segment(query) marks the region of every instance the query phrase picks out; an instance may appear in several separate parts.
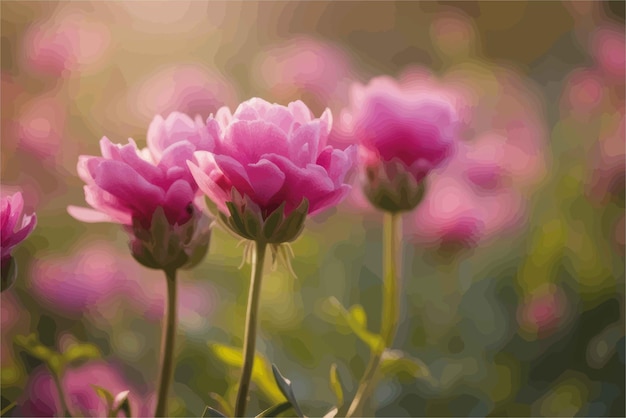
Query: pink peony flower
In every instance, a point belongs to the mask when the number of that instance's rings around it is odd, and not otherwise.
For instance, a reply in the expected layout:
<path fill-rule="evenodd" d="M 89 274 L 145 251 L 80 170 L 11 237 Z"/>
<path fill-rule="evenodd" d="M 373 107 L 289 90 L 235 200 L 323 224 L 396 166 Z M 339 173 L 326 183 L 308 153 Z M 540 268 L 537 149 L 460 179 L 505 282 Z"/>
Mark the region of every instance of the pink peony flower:
<path fill-rule="evenodd" d="M 343 182 L 354 158 L 354 147 L 342 151 L 326 145 L 327 137 L 332 123 L 330 110 L 326 110 L 319 119 L 313 119 L 310 111 L 304 103 L 297 101 L 285 106 L 270 103 L 258 98 L 253 98 L 241 104 L 232 115 L 228 108 L 222 108 L 207 120 L 207 125 L 215 141 L 215 151 L 201 151 L 194 153 L 197 161 L 188 163 L 200 188 L 217 206 L 220 211 L 225 214 L 252 209 L 258 221 L 262 223 L 277 210 L 287 218 L 295 212 L 303 219 L 306 214 L 314 214 L 337 204 L 351 188 Z M 268 242 L 289 242 L 298 235 L 301 222 L 295 222 L 298 226 L 285 236 L 270 238 Z M 257 239 L 255 232 L 246 233 L 235 227 L 236 232 L 247 238 Z"/>
<path fill-rule="evenodd" d="M 1 234 L 1 243 L 0 247 L 1 257 L 1 265 L 2 273 L 1 290 L 4 291 L 14 282 L 16 274 L 16 266 L 11 255 L 13 248 L 23 241 L 32 231 L 35 227 L 37 219 L 35 214 L 27 215 L 23 215 L 23 200 L 21 192 L 18 192 L 10 196 L 5 197 L 0 200 Z"/>
<path fill-rule="evenodd" d="M 342 115 L 342 134 L 352 138 L 360 144 L 361 165 L 363 169 L 366 195 L 375 206 L 381 209 L 392 211 L 411 210 L 419 203 L 423 190 L 422 180 L 433 169 L 441 165 L 450 155 L 453 149 L 458 123 L 457 114 L 452 103 L 441 96 L 431 92 L 405 89 L 393 79 L 386 77 L 373 78 L 367 86 L 356 84 L 352 88 L 350 105 Z"/>
<path fill-rule="evenodd" d="M 133 416 L 148 416 L 152 411 L 154 398 L 140 392 L 125 380 L 119 370 L 110 364 L 99 361 L 91 362 L 77 368 L 69 368 L 65 373 L 62 383 L 70 413 L 74 416 L 99 417 L 107 416 L 107 407 L 105 401 L 97 394 L 92 385 L 100 386 L 114 395 L 127 390 L 131 391 L 128 396 Z M 58 393 L 52 377 L 47 370 L 39 370 L 31 375 L 24 394 L 18 404 L 16 411 L 19 416 L 40 417 L 60 416 L 62 409 Z M 118 416 L 125 416 L 121 412 Z"/>
<path fill-rule="evenodd" d="M 114 145 L 105 136 L 100 142 L 103 157 L 89 156 L 80 156 L 78 166 L 78 174 L 87 184 L 84 189 L 87 202 L 93 209 L 70 206 L 68 210 L 73 217 L 86 222 L 116 222 L 127 226 L 137 239 L 132 242 L 133 256 L 142 258 L 142 264 L 155 268 L 164 267 L 163 262 L 181 264 L 179 257 L 191 256 L 180 252 L 194 249 L 185 240 L 197 232 L 201 232 L 200 223 L 204 220 L 201 209 L 201 201 L 196 198 L 198 188 L 187 167 L 186 161 L 193 158 L 194 150 L 212 150 L 214 141 L 199 118 L 194 120 L 180 113 L 172 113 L 165 120 L 159 116 L 155 117 L 148 131 L 148 149 L 139 150 L 132 139 L 125 145 Z"/>

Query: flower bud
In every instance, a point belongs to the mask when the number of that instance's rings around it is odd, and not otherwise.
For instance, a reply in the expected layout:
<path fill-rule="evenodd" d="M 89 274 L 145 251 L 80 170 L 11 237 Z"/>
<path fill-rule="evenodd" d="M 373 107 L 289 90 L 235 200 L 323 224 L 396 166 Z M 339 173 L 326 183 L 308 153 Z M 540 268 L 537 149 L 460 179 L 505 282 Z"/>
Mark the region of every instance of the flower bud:
<path fill-rule="evenodd" d="M 387 161 L 380 160 L 373 164 L 369 164 L 365 166 L 363 178 L 363 187 L 364 193 L 368 199 L 376 208 L 393 213 L 413 210 L 423 199 L 425 191 L 425 184 L 424 179 L 417 180 L 402 162 L 397 160 Z"/>

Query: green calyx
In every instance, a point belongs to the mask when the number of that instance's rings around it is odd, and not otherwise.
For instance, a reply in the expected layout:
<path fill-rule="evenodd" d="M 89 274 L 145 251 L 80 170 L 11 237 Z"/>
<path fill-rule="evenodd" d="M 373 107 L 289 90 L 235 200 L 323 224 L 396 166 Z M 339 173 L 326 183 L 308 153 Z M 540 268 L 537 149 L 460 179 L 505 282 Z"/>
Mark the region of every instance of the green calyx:
<path fill-rule="evenodd" d="M 226 227 L 239 236 L 252 241 L 270 244 L 281 244 L 294 241 L 302 232 L 308 211 L 309 203 L 307 199 L 303 199 L 300 205 L 292 211 L 289 215 L 285 215 L 285 202 L 265 217 L 258 205 L 250 200 L 247 196 L 242 197 L 233 189 L 233 199 L 226 204 L 230 214 L 218 213 L 219 219 Z"/>
<path fill-rule="evenodd" d="M 410 211 L 416 208 L 418 204 L 422 201 L 425 193 L 425 183 L 424 179 L 417 181 L 415 177 L 401 161 L 391 161 L 389 162 L 382 162 L 375 166 L 366 167 L 363 182 L 363 189 L 364 193 L 368 199 L 375 207 L 384 211 L 393 213 Z"/>
<path fill-rule="evenodd" d="M 210 239 L 210 226 L 208 217 L 196 209 L 189 221 L 181 225 L 171 225 L 167 219 L 163 209 L 159 206 L 153 215 L 150 228 L 146 229 L 134 218 L 131 230 L 133 237 L 129 243 L 132 255 L 139 263 L 149 268 L 171 271 L 181 268 L 191 268 L 198 264 L 207 253 Z"/>

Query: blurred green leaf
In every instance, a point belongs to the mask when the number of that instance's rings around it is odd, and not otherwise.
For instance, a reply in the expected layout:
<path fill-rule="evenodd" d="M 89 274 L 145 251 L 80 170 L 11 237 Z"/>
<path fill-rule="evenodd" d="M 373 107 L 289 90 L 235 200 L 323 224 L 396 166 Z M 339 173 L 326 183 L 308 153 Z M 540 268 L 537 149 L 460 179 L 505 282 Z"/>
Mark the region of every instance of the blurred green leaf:
<path fill-rule="evenodd" d="M 337 399 L 337 409 L 343 405 L 344 401 L 342 385 L 338 375 L 337 368 L 336 364 L 332 363 L 330 370 L 330 385 Z"/>
<path fill-rule="evenodd" d="M 269 417 L 275 417 L 284 412 L 292 408 L 292 406 L 290 402 L 285 402 L 280 404 L 271 407 L 267 409 L 260 414 L 256 416 L 256 418 Z"/>
<path fill-rule="evenodd" d="M 218 405 L 221 410 L 223 410 L 226 415 L 230 416 L 234 416 L 234 412 L 231 407 L 229 403 L 220 395 L 216 393 L 212 392 L 213 393 L 209 393 L 209 395 Z"/>
<path fill-rule="evenodd" d="M 223 417 L 227 417 L 218 411 L 208 406 L 206 406 L 202 416 L 203 418 L 208 417 L 212 417 L 210 418 L 217 417 L 215 418 Z"/>
<path fill-rule="evenodd" d="M 101 354 L 99 349 L 96 345 L 89 343 L 78 343 L 72 345 L 61 354 L 65 362 L 69 364 L 70 363 L 78 362 L 100 358 Z"/>
<path fill-rule="evenodd" d="M 0 411 L 0 416 L 4 416 L 5 414 L 11 410 L 17 405 L 15 401 L 12 402 Z"/>
<path fill-rule="evenodd" d="M 256 352 L 252 375 L 252 380 L 268 399 L 273 403 L 278 403 L 282 402 L 284 398 L 280 390 L 276 385 L 272 376 L 270 363 L 263 357 Z M 243 368 L 243 359 L 242 350 L 230 347 L 220 344 L 214 343 L 209 345 L 217 358 L 229 366 L 239 368 Z"/>
<path fill-rule="evenodd" d="M 386 375 L 406 373 L 413 378 L 419 378 L 430 379 L 431 375 L 427 366 L 420 360 L 410 356 L 406 353 L 400 350 L 393 349 L 386 349 L 381 356 L 380 371 Z"/>
<path fill-rule="evenodd" d="M 272 365 L 272 369 L 275 380 L 285 398 L 290 402 L 295 411 L 299 417 L 303 418 L 304 416 L 298 404 L 292 389 L 292 385 L 290 380 L 284 377 L 279 371 L 275 365 Z"/>
<path fill-rule="evenodd" d="M 367 319 L 365 311 L 361 305 L 353 305 L 350 309 L 350 311 L 346 310 L 336 298 L 332 297 L 329 300 L 331 309 L 330 313 L 337 317 L 342 318 L 352 331 L 375 352 L 381 352 L 384 348 L 384 343 L 380 335 L 370 332 L 367 328 Z"/>
<path fill-rule="evenodd" d="M 19 335 L 14 338 L 14 343 L 23 349 L 32 356 L 46 363 L 53 373 L 58 374 L 60 373 L 64 365 L 63 359 L 61 355 L 40 343 L 35 333 L 33 333 L 27 336 Z"/>

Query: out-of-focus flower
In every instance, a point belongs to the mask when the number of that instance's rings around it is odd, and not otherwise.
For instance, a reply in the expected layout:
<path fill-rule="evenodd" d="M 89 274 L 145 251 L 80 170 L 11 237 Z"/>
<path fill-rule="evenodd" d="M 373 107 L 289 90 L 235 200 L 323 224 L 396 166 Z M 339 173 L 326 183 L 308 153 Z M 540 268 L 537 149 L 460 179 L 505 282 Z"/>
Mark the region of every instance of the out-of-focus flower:
<path fill-rule="evenodd" d="M 567 307 L 567 300 L 561 289 L 554 285 L 545 285 L 538 289 L 530 295 L 524 298 L 518 312 L 518 321 L 522 330 L 540 338 L 544 338 L 553 332 L 565 318 Z"/>
<path fill-rule="evenodd" d="M 198 163 L 190 162 L 191 171 L 200 188 L 216 205 L 223 214 L 229 214 L 228 224 L 237 234 L 252 240 L 262 240 L 269 243 L 279 243 L 292 241 L 300 234 L 307 213 L 314 214 L 337 204 L 350 191 L 350 186 L 344 183 L 346 175 L 353 163 L 354 147 L 342 151 L 326 145 L 327 137 L 332 123 L 330 111 L 326 110 L 319 119 L 314 119 L 310 111 L 304 103 L 297 101 L 285 106 L 270 103 L 258 98 L 253 98 L 241 104 L 231 116 L 229 108 L 221 108 L 214 117 L 210 117 L 207 123 L 209 130 L 216 140 L 215 152 L 200 151 L 195 154 Z"/>
<path fill-rule="evenodd" d="M 579 69 L 571 73 L 567 78 L 563 93 L 561 106 L 565 110 L 572 111 L 577 118 L 586 118 L 593 117 L 593 113 L 602 103 L 606 91 L 604 81 L 601 74 L 594 70 L 588 69 Z"/>
<path fill-rule="evenodd" d="M 626 150 L 624 146 L 624 136 L 626 132 L 626 114 L 623 107 L 619 111 L 614 113 L 611 118 L 605 117 L 607 121 L 606 126 L 606 131 L 602 133 L 595 147 L 591 168 L 592 172 L 591 174 L 592 180 L 589 185 L 589 195 L 595 200 L 602 203 L 606 203 L 612 195 L 617 195 L 624 192 L 626 167 Z"/>
<path fill-rule="evenodd" d="M 134 416 L 149 416 L 153 410 L 154 399 L 140 392 L 129 384 L 115 366 L 104 362 L 97 361 L 88 363 L 80 367 L 67 369 L 61 382 L 70 412 L 73 416 L 98 417 L 107 416 L 108 410 L 105 402 L 97 393 L 92 385 L 100 386 L 114 395 L 126 390 L 130 391 L 129 398 L 131 410 Z M 44 417 L 59 416 L 62 412 L 61 404 L 58 393 L 52 377 L 46 370 L 38 370 L 31 375 L 24 394 L 13 412 L 14 416 Z M 122 412 L 117 416 L 124 416 Z"/>
<path fill-rule="evenodd" d="M 53 18 L 42 22 L 36 22 L 25 36 L 24 41 L 24 47 L 26 62 L 28 66 L 37 72 L 54 76 L 68 75 L 79 70 L 83 73 L 97 67 L 104 61 L 105 54 L 111 44 L 111 34 L 109 28 L 104 24 L 80 11 L 73 10 L 69 12 L 55 13 Z"/>
<path fill-rule="evenodd" d="M 236 93 L 233 86 L 226 78 L 212 70 L 196 64 L 179 64 L 175 66 L 163 68 L 139 83 L 129 91 L 127 106 L 130 112 L 141 118 L 149 118 L 156 114 L 166 114 L 176 111 L 191 115 L 199 115 L 206 117 L 209 113 L 225 105 L 236 103 Z"/>
<path fill-rule="evenodd" d="M 626 42 L 624 38 L 624 33 L 623 28 L 601 27 L 595 31 L 592 38 L 590 50 L 594 56 L 597 63 L 603 72 L 608 76 L 615 80 L 619 83 L 624 84 L 624 79 L 626 75 Z"/>
<path fill-rule="evenodd" d="M 66 115 L 64 106 L 61 101 L 54 97 L 39 97 L 27 103 L 21 110 L 17 125 L 18 128 L 15 136 L 19 141 L 21 147 L 31 152 L 37 157 L 42 159 L 59 153 L 61 149 L 61 140 L 64 136 Z"/>
<path fill-rule="evenodd" d="M 327 106 L 335 100 L 345 98 L 350 81 L 351 66 L 348 58 L 344 52 L 336 46 L 308 36 L 298 36 L 280 44 L 272 45 L 259 54 L 255 62 L 258 71 L 254 71 L 257 83 L 268 89 L 271 96 L 282 101 L 289 101 L 304 97 L 308 103 L 310 99 L 317 105 Z"/>
<path fill-rule="evenodd" d="M 421 200 L 423 193 L 423 179 L 430 171 L 439 166 L 449 157 L 453 150 L 458 126 L 458 119 L 453 104 L 443 98 L 428 91 L 417 91 L 407 88 L 388 77 L 374 78 L 366 87 L 356 83 L 352 88 L 350 105 L 342 114 L 341 119 L 344 124 L 341 129 L 342 134 L 352 138 L 360 144 L 360 153 L 365 194 L 376 207 L 392 212 L 412 210 Z"/>
<path fill-rule="evenodd" d="M 208 220 L 201 209 L 202 203 L 197 196 L 197 186 L 189 174 L 186 161 L 192 159 L 195 150 L 209 150 L 213 148 L 213 139 L 200 119 L 194 120 L 180 113 L 173 113 L 166 119 L 157 116 L 149 129 L 148 149 L 139 150 L 132 139 L 125 145 L 114 145 L 105 136 L 100 143 L 103 157 L 81 156 L 78 165 L 79 176 L 88 184 L 84 188 L 87 202 L 93 209 L 70 206 L 68 210 L 75 218 L 87 222 L 115 222 L 125 225 L 132 235 L 131 248 L 134 257 L 141 263 L 151 268 L 166 269 L 178 268 L 198 261 L 206 252 L 208 244 Z"/>
<path fill-rule="evenodd" d="M 1 292 L 7 289 L 14 283 L 17 273 L 17 266 L 11 254 L 12 250 L 25 239 L 32 231 L 35 227 L 37 219 L 35 214 L 27 215 L 23 215 L 23 209 L 24 203 L 21 192 L 0 199 L 1 235 Z"/>

